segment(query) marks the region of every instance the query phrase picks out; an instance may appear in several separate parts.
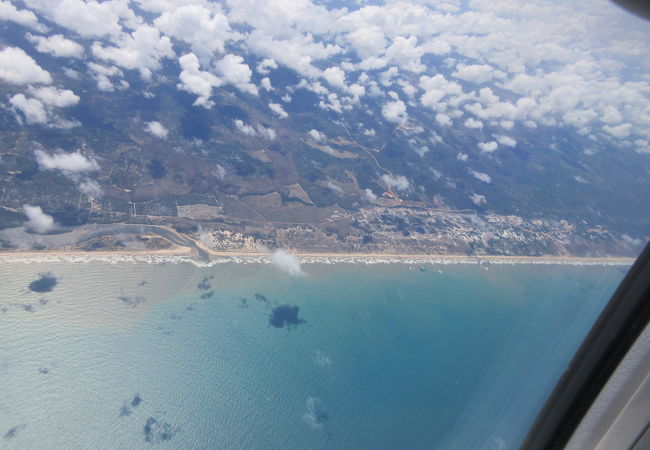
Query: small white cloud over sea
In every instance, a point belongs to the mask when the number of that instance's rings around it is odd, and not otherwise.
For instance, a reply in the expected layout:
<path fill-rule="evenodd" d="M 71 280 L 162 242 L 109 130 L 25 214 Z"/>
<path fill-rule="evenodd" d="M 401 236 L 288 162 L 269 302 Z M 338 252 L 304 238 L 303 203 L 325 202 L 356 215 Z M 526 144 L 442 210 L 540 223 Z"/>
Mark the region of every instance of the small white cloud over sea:
<path fill-rule="evenodd" d="M 272 258 L 272 263 L 281 270 L 287 273 L 292 276 L 296 277 L 301 276 L 305 276 L 306 274 L 301 267 L 300 259 L 296 256 L 281 249 L 278 249 L 273 253 Z"/>
<path fill-rule="evenodd" d="M 314 353 L 313 360 L 315 364 L 321 367 L 328 367 L 332 365 L 333 363 L 330 357 L 325 354 L 320 350 L 315 350 Z"/>
<path fill-rule="evenodd" d="M 315 397 L 308 397 L 306 401 L 306 407 L 307 411 L 302 416 L 303 420 L 312 428 L 321 428 L 326 421 L 327 421 L 329 417 L 327 413 L 324 409 L 323 403 L 319 398 Z"/>

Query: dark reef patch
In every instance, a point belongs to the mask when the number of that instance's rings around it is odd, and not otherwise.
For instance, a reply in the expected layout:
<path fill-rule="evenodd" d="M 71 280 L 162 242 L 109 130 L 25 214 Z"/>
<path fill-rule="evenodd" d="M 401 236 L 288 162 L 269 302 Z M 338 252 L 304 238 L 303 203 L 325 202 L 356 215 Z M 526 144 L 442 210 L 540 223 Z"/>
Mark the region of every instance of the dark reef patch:
<path fill-rule="evenodd" d="M 174 330 L 170 328 L 161 325 L 156 328 L 161 331 L 165 335 L 169 335 L 174 334 Z"/>
<path fill-rule="evenodd" d="M 146 302 L 146 298 L 139 296 L 130 297 L 126 296 L 120 296 L 116 298 L 124 303 L 124 304 L 133 308 L 137 307 L 140 304 Z"/>
<path fill-rule="evenodd" d="M 133 398 L 131 402 L 131 406 L 134 407 L 135 407 L 139 406 L 142 401 L 142 400 L 141 396 L 137 393 L 136 393 Z"/>
<path fill-rule="evenodd" d="M 199 290 L 207 291 L 211 289 L 212 287 L 211 283 L 209 282 L 213 277 L 214 276 L 210 276 L 208 277 L 204 277 L 201 281 L 197 286 Z"/>
<path fill-rule="evenodd" d="M 171 440 L 177 432 L 177 430 L 173 428 L 171 424 L 165 421 L 160 421 L 153 417 L 149 417 L 144 426 L 145 442 L 152 443 L 157 443 Z"/>
<path fill-rule="evenodd" d="M 26 424 L 21 424 L 11 428 L 5 433 L 4 438 L 5 440 L 9 440 L 13 438 L 17 435 L 17 433 L 23 429 L 28 425 Z"/>
<path fill-rule="evenodd" d="M 132 410 L 126 405 L 122 405 L 120 409 L 119 416 L 122 417 L 126 417 L 131 415 L 132 414 Z"/>
<path fill-rule="evenodd" d="M 122 417 L 130 416 L 132 413 L 132 408 L 135 408 L 139 406 L 142 401 L 140 394 L 136 393 L 130 402 L 130 406 L 125 403 L 121 406 L 119 416 Z"/>
<path fill-rule="evenodd" d="M 248 307 L 248 299 L 244 298 L 245 297 L 240 297 L 240 307 L 243 309 Z"/>
<path fill-rule="evenodd" d="M 210 298 L 214 295 L 214 291 L 210 290 L 210 291 L 202 293 L 200 296 L 200 299 L 206 299 Z"/>
<path fill-rule="evenodd" d="M 254 295 L 255 299 L 264 303 L 268 303 L 268 301 L 269 301 L 267 297 L 260 293 L 255 293 Z"/>
<path fill-rule="evenodd" d="M 277 328 L 284 328 L 285 326 L 289 329 L 295 328 L 298 325 L 306 323 L 305 320 L 298 317 L 300 309 L 298 306 L 292 305 L 279 305 L 272 309 L 269 319 L 269 324 Z"/>
<path fill-rule="evenodd" d="M 28 287 L 31 291 L 40 293 L 51 292 L 58 283 L 58 279 L 50 273 L 46 273 L 40 274 L 40 278 L 31 282 Z"/>

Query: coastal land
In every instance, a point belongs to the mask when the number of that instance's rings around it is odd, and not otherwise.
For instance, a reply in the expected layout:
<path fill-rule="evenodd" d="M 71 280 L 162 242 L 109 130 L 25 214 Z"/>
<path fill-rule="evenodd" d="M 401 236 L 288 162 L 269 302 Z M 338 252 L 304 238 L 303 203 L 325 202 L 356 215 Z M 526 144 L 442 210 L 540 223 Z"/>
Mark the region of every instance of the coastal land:
<path fill-rule="evenodd" d="M 365 208 L 352 212 L 341 209 L 333 210 L 320 223 L 293 217 L 290 222 L 277 221 L 262 223 L 247 219 L 205 217 L 194 214 L 173 217 L 139 216 L 123 222 L 93 223 L 77 226 L 59 226 L 44 233 L 37 233 L 27 225 L 0 229 L 0 257 L 90 259 L 107 258 L 163 260 L 173 258 L 208 264 L 221 261 L 268 262 L 275 250 L 282 249 L 298 257 L 304 262 L 376 262 L 439 263 L 615 264 L 630 265 L 643 246 L 642 240 L 585 223 L 478 212 L 445 210 L 403 204 L 399 206 Z"/>
<path fill-rule="evenodd" d="M 215 236 L 204 231 L 196 235 L 181 233 L 170 227 L 154 225 L 113 224 L 81 227 L 49 235 L 36 235 L 23 228 L 0 231 L 0 237 L 26 242 L 31 238 L 35 243 L 29 248 L 16 248 L 0 251 L 0 262 L 59 261 L 81 261 L 104 260 L 108 261 L 191 262 L 202 265 L 210 265 L 223 262 L 258 263 L 272 263 L 274 249 L 237 234 L 220 232 L 231 238 L 215 246 L 208 238 Z M 402 251 L 398 248 L 378 252 L 366 251 L 312 251 L 291 247 L 282 247 L 288 252 L 296 256 L 304 263 L 356 263 L 373 264 L 377 263 L 438 264 L 560 264 L 583 265 L 631 265 L 635 258 L 627 256 L 582 256 L 567 254 L 518 255 L 514 254 L 488 254 L 428 253 L 422 248 L 416 253 Z"/>

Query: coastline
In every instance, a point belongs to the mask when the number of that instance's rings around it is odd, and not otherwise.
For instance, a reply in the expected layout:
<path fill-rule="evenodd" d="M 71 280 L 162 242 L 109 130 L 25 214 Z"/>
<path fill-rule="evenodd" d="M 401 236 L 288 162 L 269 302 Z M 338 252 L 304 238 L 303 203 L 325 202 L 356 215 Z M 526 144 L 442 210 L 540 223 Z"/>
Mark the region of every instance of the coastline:
<path fill-rule="evenodd" d="M 161 264 L 166 263 L 189 263 L 202 267 L 209 267 L 223 263 L 272 263 L 272 252 L 215 251 L 204 248 L 209 256 L 209 260 L 201 259 L 188 247 L 175 247 L 170 249 L 147 251 L 106 251 L 56 250 L 0 252 L 0 263 L 75 262 L 105 262 L 114 264 L 124 262 Z M 636 258 L 624 257 L 583 257 L 547 255 L 541 256 L 481 255 L 470 256 L 466 255 L 432 254 L 428 255 L 418 254 L 338 253 L 291 252 L 304 264 L 328 264 L 341 263 L 386 264 L 394 263 L 411 264 L 545 264 L 572 265 L 603 265 L 630 266 Z"/>

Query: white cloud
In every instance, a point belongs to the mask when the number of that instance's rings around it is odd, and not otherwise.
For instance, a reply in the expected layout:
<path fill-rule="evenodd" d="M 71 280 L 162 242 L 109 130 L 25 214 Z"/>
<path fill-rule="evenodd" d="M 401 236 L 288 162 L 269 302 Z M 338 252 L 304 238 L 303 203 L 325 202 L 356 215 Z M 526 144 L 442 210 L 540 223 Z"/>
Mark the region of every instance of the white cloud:
<path fill-rule="evenodd" d="M 29 85 L 27 92 L 36 98 L 29 98 L 21 93 L 13 95 L 9 101 L 15 113 L 20 111 L 28 124 L 41 123 L 53 128 L 68 129 L 80 125 L 78 121 L 72 121 L 64 119 L 56 115 L 52 110 L 56 107 L 68 107 L 79 103 L 79 97 L 69 90 L 65 90 L 50 86 L 35 88 Z M 22 125 L 22 120 L 20 115 L 16 114 L 17 119 Z"/>
<path fill-rule="evenodd" d="M 272 36 L 284 38 L 295 34 L 310 33 L 316 36 L 327 33 L 334 30 L 336 14 L 329 11 L 326 7 L 315 4 L 311 1 L 304 0 L 260 2 L 256 0 L 239 0 L 228 2 L 230 8 L 229 16 L 233 21 L 246 23 L 254 29 L 260 30 Z"/>
<path fill-rule="evenodd" d="M 323 425 L 323 421 L 321 417 L 322 411 L 323 409 L 322 402 L 319 398 L 315 397 L 308 397 L 306 401 L 306 407 L 307 411 L 303 413 L 302 418 L 310 428 L 315 429 L 320 429 Z"/>
<path fill-rule="evenodd" d="M 443 126 L 450 126 L 454 123 L 453 122 L 449 116 L 449 115 L 441 113 L 437 113 L 435 117 L 436 122 L 440 125 Z"/>
<path fill-rule="evenodd" d="M 169 132 L 167 128 L 163 126 L 160 122 L 156 121 L 146 122 L 145 131 L 150 134 L 161 139 L 166 139 Z"/>
<path fill-rule="evenodd" d="M 491 141 L 487 142 L 482 142 L 478 143 L 478 146 L 481 151 L 488 153 L 494 152 L 498 147 L 498 143 L 494 141 Z"/>
<path fill-rule="evenodd" d="M 379 81 L 382 85 L 386 87 L 390 87 L 395 82 L 395 78 L 399 75 L 399 69 L 394 66 L 383 72 L 379 75 Z"/>
<path fill-rule="evenodd" d="M 40 31 L 45 31 L 46 28 L 38 22 L 38 19 L 32 11 L 26 10 L 18 10 L 10 1 L 0 1 L 0 20 L 12 21 L 21 25 Z"/>
<path fill-rule="evenodd" d="M 487 184 L 491 183 L 492 179 L 491 178 L 488 174 L 472 170 L 470 168 L 469 173 L 477 179 Z"/>
<path fill-rule="evenodd" d="M 152 71 L 159 69 L 161 59 L 174 57 L 175 53 L 172 48 L 171 40 L 166 36 L 161 36 L 159 29 L 148 25 L 140 25 L 131 34 L 125 33 L 113 40 L 115 46 L 104 46 L 96 41 L 92 46 L 92 50 L 95 57 L 112 62 L 118 66 L 131 70 L 139 70 L 144 79 L 150 78 Z"/>
<path fill-rule="evenodd" d="M 0 51 L 0 80 L 13 84 L 23 85 L 26 84 L 35 84 L 39 83 L 48 84 L 52 82 L 52 78 L 49 73 L 40 67 L 35 60 L 25 53 L 22 49 L 14 47 L 7 47 Z"/>
<path fill-rule="evenodd" d="M 225 177 L 227 173 L 226 169 L 224 167 L 219 164 L 217 164 L 215 169 L 213 173 L 221 180 L 223 180 Z"/>
<path fill-rule="evenodd" d="M 326 355 L 321 351 L 317 349 L 314 353 L 313 360 L 315 364 L 321 367 L 328 367 L 332 365 L 333 363 L 330 357 Z"/>
<path fill-rule="evenodd" d="M 265 127 L 263 125 L 259 124 L 254 127 L 254 126 L 246 124 L 241 120 L 237 119 L 234 122 L 236 128 L 241 132 L 251 137 L 256 136 L 260 136 L 267 139 L 272 140 L 276 139 L 276 133 L 274 129 Z"/>
<path fill-rule="evenodd" d="M 606 132 L 619 139 L 625 138 L 629 136 L 631 128 L 631 124 L 626 123 L 615 126 L 606 125 L 602 127 Z"/>
<path fill-rule="evenodd" d="M 625 242 L 633 246 L 640 246 L 644 244 L 645 240 L 637 238 L 634 238 L 627 234 L 622 234 L 621 237 Z"/>
<path fill-rule="evenodd" d="M 425 145 L 423 146 L 419 146 L 414 148 L 415 152 L 421 157 L 425 157 L 423 156 L 430 151 L 429 147 Z"/>
<path fill-rule="evenodd" d="M 466 162 L 468 159 L 468 155 L 463 153 L 458 153 L 457 156 L 457 160 L 461 161 L 462 162 Z"/>
<path fill-rule="evenodd" d="M 27 215 L 28 219 L 25 226 L 35 232 L 40 233 L 45 233 L 54 228 L 54 222 L 53 217 L 43 212 L 41 206 L 34 206 L 27 204 L 23 204 L 23 212 Z"/>
<path fill-rule="evenodd" d="M 289 116 L 288 114 L 280 104 L 274 103 L 269 103 L 269 108 L 277 115 L 281 118 L 286 118 Z"/>
<path fill-rule="evenodd" d="M 59 25 L 74 31 L 84 38 L 111 36 L 118 36 L 122 30 L 120 19 L 132 28 L 138 21 L 134 13 L 125 2 L 112 1 L 100 2 L 93 0 L 88 1 L 76 0 L 62 0 L 58 1 L 44 0 L 25 0 L 26 5 L 44 15 Z"/>
<path fill-rule="evenodd" d="M 309 135 L 314 141 L 319 142 L 326 142 L 327 138 L 324 133 L 321 132 L 315 129 L 313 129 L 308 132 Z"/>
<path fill-rule="evenodd" d="M 638 139 L 634 141 L 634 146 L 636 147 L 635 151 L 641 154 L 646 153 L 650 153 L 650 143 L 648 140 L 642 139 Z M 596 153 L 592 150 L 589 150 L 590 154 L 587 150 L 585 150 L 585 154 L 592 155 Z"/>
<path fill-rule="evenodd" d="M 452 75 L 453 77 L 478 84 L 483 84 L 489 82 L 494 78 L 503 79 L 506 75 L 503 71 L 497 70 L 492 66 L 483 64 L 477 65 L 469 65 L 459 64 L 456 67 L 456 71 Z"/>
<path fill-rule="evenodd" d="M 272 263 L 281 270 L 287 273 L 292 276 L 296 277 L 301 276 L 305 276 L 306 274 L 301 267 L 300 259 L 296 256 L 289 253 L 282 249 L 278 249 L 272 253 Z"/>
<path fill-rule="evenodd" d="M 366 188 L 364 191 L 364 196 L 365 194 L 366 199 L 372 202 L 376 201 L 378 197 L 371 189 Z"/>
<path fill-rule="evenodd" d="M 48 53 L 57 57 L 80 58 L 84 57 L 84 47 L 78 43 L 72 40 L 65 38 L 62 34 L 57 34 L 46 37 L 33 35 L 28 32 L 25 36 L 27 40 L 35 45 L 36 50 L 42 53 Z"/>
<path fill-rule="evenodd" d="M 272 92 L 273 88 L 270 79 L 267 77 L 265 77 L 260 80 L 260 83 L 263 89 L 270 92 L 271 90 Z"/>
<path fill-rule="evenodd" d="M 28 89 L 29 93 L 45 104 L 54 107 L 67 107 L 75 105 L 81 100 L 72 90 L 62 89 L 50 86 L 42 86 L 44 87 L 35 88 L 31 87 Z"/>
<path fill-rule="evenodd" d="M 392 103 L 400 98 L 387 98 L 380 85 L 399 86 L 410 108 L 415 108 L 414 99 L 434 112 L 438 124 L 464 123 L 467 128 L 479 129 L 483 124 L 509 130 L 519 123 L 529 127 L 570 127 L 582 135 L 592 134 L 629 148 L 638 139 L 650 139 L 650 116 L 646 110 L 650 94 L 650 82 L 645 75 L 650 69 L 650 41 L 643 39 L 644 27 L 603 1 L 581 9 L 570 3 L 550 6 L 540 2 L 512 5 L 502 1 L 474 0 L 460 10 L 457 2 L 433 5 L 431 1 L 365 3 L 346 9 L 309 0 L 257 2 L 253 0 L 229 0 L 223 5 L 201 0 L 182 2 L 170 0 L 86 0 L 25 0 L 25 5 L 34 11 L 16 9 L 10 2 L 0 0 L 0 19 L 11 20 L 33 27 L 42 28 L 35 13 L 70 31 L 48 37 L 27 35 L 38 50 L 61 56 L 80 57 L 84 48 L 64 36 L 95 38 L 94 55 L 123 68 L 139 70 L 144 80 L 150 79 L 164 57 L 174 57 L 170 41 L 197 57 L 194 69 L 182 70 L 178 87 L 198 96 L 196 104 L 210 108 L 212 88 L 229 82 L 243 92 L 256 93 L 247 64 L 226 52 L 242 52 L 249 58 L 257 57 L 257 71 L 264 76 L 281 65 L 296 71 L 305 79 L 306 87 L 322 97 L 316 102 L 321 108 L 341 112 L 368 107 L 360 101 L 366 95 Z M 27 55 L 33 66 L 4 62 L 5 48 L 0 55 L 0 79 L 15 84 L 51 83 L 51 77 Z M 121 74 L 98 71 L 87 64 L 101 91 L 111 91 L 128 87 Z M 464 93 L 460 84 L 436 72 L 451 73 L 455 80 L 492 86 Z M 438 68 L 422 64 L 426 55 L 447 55 Z M 397 111 L 385 110 L 396 123 L 404 119 Z M 228 69 L 219 70 L 212 64 L 220 58 Z M 261 80 L 260 89 L 271 90 L 270 81 Z M 318 81 L 341 91 L 334 95 Z M 354 75 L 366 69 L 353 85 Z M 412 73 L 423 75 L 415 82 Z M 293 94 L 293 89 L 278 95 Z"/>
<path fill-rule="evenodd" d="M 410 99 L 414 98 L 415 94 L 418 92 L 418 89 L 414 86 L 408 82 L 403 80 L 398 80 L 398 84 L 401 86 L 403 91 L 409 98 Z"/>
<path fill-rule="evenodd" d="M 347 88 L 345 81 L 345 73 L 340 67 L 335 66 L 327 68 L 323 72 L 323 76 L 330 85 L 339 89 L 346 90 Z"/>
<path fill-rule="evenodd" d="M 422 73 L 426 68 L 421 62 L 420 59 L 425 51 L 421 47 L 417 47 L 417 37 L 413 36 L 406 38 L 402 36 L 397 36 L 387 50 L 385 54 L 388 59 L 398 65 L 401 69 L 416 73 Z"/>
<path fill-rule="evenodd" d="M 508 136 L 504 135 L 497 135 L 495 136 L 494 136 L 499 144 L 504 145 L 510 147 L 515 147 L 517 143 L 518 142 L 514 139 Z"/>
<path fill-rule="evenodd" d="M 619 123 L 623 120 L 623 116 L 620 113 L 617 108 L 611 105 L 607 105 L 607 106 L 603 108 L 602 112 L 601 121 L 610 124 L 615 124 Z"/>
<path fill-rule="evenodd" d="M 64 67 L 63 70 L 64 75 L 69 78 L 76 80 L 80 80 L 81 76 L 79 72 L 75 70 L 70 68 Z"/>
<path fill-rule="evenodd" d="M 101 198 L 103 195 L 103 191 L 100 186 L 98 182 L 89 178 L 84 178 L 77 183 L 77 187 L 80 192 L 90 197 L 97 198 Z"/>
<path fill-rule="evenodd" d="M 476 129 L 482 129 L 484 124 L 480 121 L 473 118 L 468 118 L 464 123 L 465 126 L 469 128 Z"/>
<path fill-rule="evenodd" d="M 267 127 L 265 127 L 260 124 L 259 123 L 256 127 L 258 134 L 263 137 L 270 140 L 274 140 L 276 137 L 276 132 L 273 128 Z"/>
<path fill-rule="evenodd" d="M 202 106 L 209 109 L 215 104 L 210 100 L 212 93 L 212 88 L 221 86 L 222 80 L 207 71 L 201 71 L 200 68 L 198 57 L 192 53 L 180 56 L 179 61 L 182 70 L 179 76 L 181 82 L 176 86 L 180 89 L 198 96 L 193 105 Z"/>
<path fill-rule="evenodd" d="M 473 194 L 469 196 L 470 199 L 476 206 L 480 206 L 486 204 L 486 196 L 477 194 Z"/>
<path fill-rule="evenodd" d="M 154 21 L 154 25 L 166 34 L 189 44 L 193 53 L 199 56 L 202 62 L 207 63 L 215 52 L 223 52 L 225 47 L 225 41 L 231 38 L 238 38 L 238 34 L 233 32 L 228 19 L 221 10 L 220 6 L 212 4 L 198 5 L 172 6 Z"/>
<path fill-rule="evenodd" d="M 84 38 L 112 36 L 118 36 L 122 30 L 121 22 L 128 28 L 134 28 L 143 21 L 128 7 L 128 3 L 120 1 L 111 1 L 99 2 L 95 0 L 61 0 L 57 1 L 47 0 L 25 0 L 26 5 L 37 11 L 59 25 L 75 32 Z"/>
<path fill-rule="evenodd" d="M 313 65 L 315 61 L 328 58 L 338 53 L 342 50 L 339 46 L 330 44 L 325 44 L 318 42 L 314 42 L 313 35 L 309 34 L 305 35 L 301 34 L 294 35 L 289 39 L 277 39 L 260 29 L 256 29 L 251 32 L 246 41 L 247 46 L 255 53 L 266 58 L 272 59 L 278 63 L 282 64 L 289 68 L 294 70 L 303 76 L 310 78 L 316 78 L 320 76 L 320 70 Z"/>
<path fill-rule="evenodd" d="M 240 91 L 254 95 L 258 95 L 258 90 L 256 86 L 250 82 L 252 74 L 252 72 L 247 64 L 243 63 L 243 58 L 240 56 L 229 54 L 215 63 L 215 67 L 221 78 L 226 83 L 232 84 Z"/>
<path fill-rule="evenodd" d="M 426 92 L 420 97 L 420 101 L 423 106 L 428 107 L 443 114 L 448 108 L 451 103 L 459 103 L 463 97 L 463 91 L 461 86 L 457 82 L 449 81 L 441 74 L 437 74 L 433 77 L 425 76 L 420 77 L 418 86 Z"/>
<path fill-rule="evenodd" d="M 383 174 L 381 178 L 388 187 L 397 189 L 399 191 L 404 191 L 410 188 L 410 182 L 405 176 L 399 175 L 395 176 L 387 174 Z"/>
<path fill-rule="evenodd" d="M 507 130 L 511 130 L 514 126 L 514 121 L 510 120 L 501 120 L 498 125 Z"/>
<path fill-rule="evenodd" d="M 246 124 L 241 120 L 237 119 L 234 123 L 237 129 L 243 133 L 250 136 L 254 136 L 257 134 L 256 131 L 253 126 Z"/>
<path fill-rule="evenodd" d="M 37 161 L 41 169 L 48 170 L 60 170 L 69 174 L 89 172 L 100 170 L 99 164 L 93 159 L 87 158 L 79 152 L 67 153 L 60 151 L 52 155 L 51 155 L 42 150 L 38 149 L 35 152 Z"/>
<path fill-rule="evenodd" d="M 432 131 L 430 136 L 429 141 L 434 144 L 443 144 L 444 142 L 443 138 L 438 134 L 434 131 Z"/>
<path fill-rule="evenodd" d="M 256 67 L 256 71 L 261 74 L 264 75 L 268 75 L 271 71 L 271 69 L 277 69 L 278 67 L 277 63 L 272 59 L 268 58 L 266 58 L 261 61 Z"/>
<path fill-rule="evenodd" d="M 397 101 L 387 102 L 382 108 L 382 114 L 385 119 L 391 122 L 397 123 L 406 121 L 408 119 L 408 115 L 406 112 L 406 105 L 400 100 L 395 100 Z"/>
<path fill-rule="evenodd" d="M 517 113 L 517 108 L 509 102 L 497 102 L 485 107 L 479 103 L 468 104 L 464 106 L 466 110 L 474 114 L 480 118 L 488 120 L 491 119 L 512 119 L 516 117 Z"/>
<path fill-rule="evenodd" d="M 98 90 L 106 92 L 112 92 L 117 88 L 110 79 L 109 77 L 119 77 L 123 76 L 123 72 L 118 68 L 114 66 L 106 66 L 92 62 L 88 62 L 86 66 L 90 69 L 91 73 L 97 84 Z M 128 87 L 128 83 L 121 79 L 121 86 Z M 120 88 L 118 84 L 118 89 Z"/>
<path fill-rule="evenodd" d="M 331 181 L 328 181 L 327 186 L 327 187 L 338 195 L 343 195 L 344 193 L 343 189 L 339 186 L 335 184 Z"/>
<path fill-rule="evenodd" d="M 38 149 L 34 152 L 39 166 L 41 170 L 59 170 L 67 178 L 73 181 L 80 192 L 91 197 L 99 198 L 104 194 L 98 182 L 88 177 L 87 173 L 97 171 L 101 168 L 93 158 L 88 158 L 78 152 L 70 153 L 66 153 L 60 150 L 51 155 L 42 150 Z"/>
<path fill-rule="evenodd" d="M 338 113 L 342 113 L 343 109 L 351 109 L 351 105 L 348 102 L 345 106 L 336 93 L 331 93 L 327 95 L 327 102 L 321 100 L 319 103 L 319 107 L 326 110 L 332 110 Z"/>
<path fill-rule="evenodd" d="M 42 102 L 36 99 L 28 98 L 23 94 L 19 93 L 10 98 L 9 102 L 15 110 L 22 112 L 28 124 L 43 123 L 47 123 L 48 119 L 48 114 Z"/>
<path fill-rule="evenodd" d="M 379 26 L 366 26 L 354 30 L 347 34 L 346 38 L 361 59 L 365 59 L 378 56 L 383 53 L 387 44 L 384 33 Z"/>

